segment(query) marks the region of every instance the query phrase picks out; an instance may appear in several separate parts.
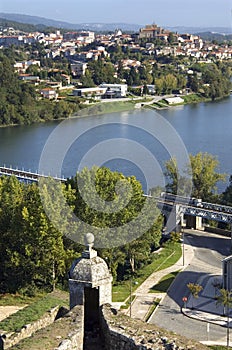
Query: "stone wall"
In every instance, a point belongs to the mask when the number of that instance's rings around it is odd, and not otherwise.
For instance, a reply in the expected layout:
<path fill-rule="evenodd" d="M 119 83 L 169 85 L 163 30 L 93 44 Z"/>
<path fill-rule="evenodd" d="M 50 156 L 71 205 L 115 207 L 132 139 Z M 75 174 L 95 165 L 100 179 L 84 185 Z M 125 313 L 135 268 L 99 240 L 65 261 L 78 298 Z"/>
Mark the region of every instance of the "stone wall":
<path fill-rule="evenodd" d="M 102 335 L 104 339 L 104 349 L 109 350 L 178 350 L 185 350 L 189 349 L 194 350 L 208 350 L 208 347 L 205 346 L 192 340 L 187 339 L 179 335 L 171 333 L 154 325 L 148 324 L 139 320 L 132 319 L 124 314 L 111 308 L 111 305 L 107 304 L 102 306 L 101 311 L 101 325 Z M 59 340 L 55 348 L 52 346 L 46 346 L 46 350 L 83 350 L 84 330 L 84 306 L 79 305 L 70 310 L 65 316 L 54 322 L 46 329 L 46 337 L 57 338 L 58 331 L 65 329 L 65 335 L 63 332 L 62 335 L 63 341 Z M 45 326 L 46 318 L 43 318 L 39 321 Z M 32 344 L 31 349 L 36 350 L 36 345 Z M 41 333 L 41 341 L 45 333 Z M 44 330 L 41 330 L 37 333 L 44 332 Z M 8 346 L 3 349 L 9 348 L 9 344 Z M 33 331 L 35 332 L 35 327 Z"/>
<path fill-rule="evenodd" d="M 11 347 L 19 342 L 23 339 L 30 337 L 32 334 L 41 329 L 44 328 L 53 323 L 56 318 L 60 308 L 61 307 L 57 306 L 52 309 L 48 311 L 45 315 L 38 320 L 30 324 L 24 325 L 20 331 L 12 333 L 6 334 L 6 339 L 4 343 L 4 349 L 7 349 Z"/>
<path fill-rule="evenodd" d="M 218 228 L 205 226 L 205 231 L 208 232 L 218 234 L 223 236 L 230 237 L 231 235 L 231 231 L 226 230 Z"/>
<path fill-rule="evenodd" d="M 148 324 L 136 319 L 132 319 L 125 315 L 112 309 L 110 305 L 104 305 L 101 310 L 102 314 L 101 321 L 102 332 L 105 342 L 105 349 L 110 350 L 162 350 L 185 350 L 189 349 L 202 350 L 207 350 L 208 347 L 196 342 L 177 335 L 174 335 L 167 331 L 160 329 L 154 325 Z"/>
<path fill-rule="evenodd" d="M 53 350 L 83 350 L 84 332 L 84 307 L 79 305 L 79 306 L 74 307 L 65 317 L 69 317 L 71 318 L 73 323 L 75 323 L 75 327 L 74 329 L 70 331 L 67 338 L 62 341 L 59 346 L 55 349 Z M 62 327 L 62 322 L 61 325 Z"/>

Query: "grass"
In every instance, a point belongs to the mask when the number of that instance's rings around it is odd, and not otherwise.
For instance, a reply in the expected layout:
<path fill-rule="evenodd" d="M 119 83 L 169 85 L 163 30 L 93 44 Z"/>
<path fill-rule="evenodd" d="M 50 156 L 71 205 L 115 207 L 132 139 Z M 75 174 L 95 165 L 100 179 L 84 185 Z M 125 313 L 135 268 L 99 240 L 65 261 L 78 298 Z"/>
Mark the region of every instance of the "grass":
<path fill-rule="evenodd" d="M 0 322 L 0 329 L 9 332 L 14 332 L 22 328 L 26 324 L 31 323 L 39 319 L 45 312 L 58 305 L 68 307 L 68 293 L 59 291 L 51 293 L 36 300 L 26 307 L 13 314 Z"/>
<path fill-rule="evenodd" d="M 74 114 L 72 117 L 80 116 L 83 117 L 88 116 L 99 115 L 109 113 L 119 112 L 133 110 L 136 103 L 136 101 L 117 101 L 113 102 L 103 102 L 88 106 L 88 105 L 80 111 Z"/>
<path fill-rule="evenodd" d="M 193 103 L 197 103 L 211 100 L 208 98 L 203 97 L 201 94 L 192 93 L 194 94 L 184 95 L 186 96 L 180 96 L 184 99 L 184 103 L 186 104 Z"/>
<path fill-rule="evenodd" d="M 132 282 L 132 292 L 146 280 L 153 272 L 161 270 L 173 265 L 175 263 L 180 259 L 182 253 L 181 249 L 181 245 L 176 243 L 171 242 L 165 245 L 165 246 L 159 253 L 153 254 L 153 261 L 149 264 L 140 269 L 134 277 L 136 281 L 136 285 Z M 113 286 L 113 292 L 112 296 L 114 302 L 123 302 L 129 297 L 130 293 L 130 280 L 126 280 L 119 284 Z"/>
<path fill-rule="evenodd" d="M 153 303 L 153 304 L 150 308 L 146 316 L 145 321 L 146 322 L 148 321 L 150 317 L 153 313 L 156 308 L 159 304 L 161 300 L 160 298 L 156 298 Z"/>
<path fill-rule="evenodd" d="M 174 280 L 179 272 L 180 271 L 175 271 L 165 276 L 160 280 L 158 284 L 154 285 L 151 289 L 150 292 L 155 293 L 165 293 L 167 291 L 171 284 Z"/>
<path fill-rule="evenodd" d="M 75 331 L 76 324 L 72 320 L 68 318 L 63 318 L 53 323 L 44 329 L 39 330 L 30 337 L 22 340 L 17 344 L 10 349 L 19 350 L 50 350 L 54 349 L 58 347 L 62 339 L 67 339 L 69 334 Z"/>
<path fill-rule="evenodd" d="M 125 303 L 125 305 L 124 303 L 121 307 L 121 309 L 128 309 L 130 305 L 130 302 L 132 304 L 136 297 L 135 295 L 132 295 L 131 302 L 129 297 L 128 299 L 127 299 Z"/>
<path fill-rule="evenodd" d="M 21 306 L 26 304 L 30 304 L 40 299 L 46 294 L 39 294 L 34 297 L 29 297 L 24 295 L 14 294 L 0 294 L 0 306 Z"/>

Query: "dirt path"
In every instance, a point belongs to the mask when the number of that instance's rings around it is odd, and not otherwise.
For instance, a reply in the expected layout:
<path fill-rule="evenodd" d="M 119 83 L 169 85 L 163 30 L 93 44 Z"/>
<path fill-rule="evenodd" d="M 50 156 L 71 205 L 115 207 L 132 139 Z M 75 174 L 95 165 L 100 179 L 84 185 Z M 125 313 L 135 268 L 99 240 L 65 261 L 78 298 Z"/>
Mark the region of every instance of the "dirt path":
<path fill-rule="evenodd" d="M 27 305 L 23 305 L 19 306 L 0 306 L 0 321 L 1 321 L 6 318 L 10 315 L 17 312 L 19 310 L 25 307 Z"/>

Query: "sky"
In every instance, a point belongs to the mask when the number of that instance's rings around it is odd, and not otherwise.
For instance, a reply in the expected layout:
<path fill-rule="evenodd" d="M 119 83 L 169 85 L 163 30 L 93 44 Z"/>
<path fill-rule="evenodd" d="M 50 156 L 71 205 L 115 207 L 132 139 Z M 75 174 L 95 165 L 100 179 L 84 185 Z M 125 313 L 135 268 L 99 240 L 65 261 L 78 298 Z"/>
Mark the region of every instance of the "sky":
<path fill-rule="evenodd" d="M 159 25 L 172 26 L 228 27 L 230 28 L 232 24 L 231 18 L 232 0 L 0 0 L 0 12 L 25 14 L 38 16 L 75 23 L 119 23 L 148 24 L 155 23 Z"/>

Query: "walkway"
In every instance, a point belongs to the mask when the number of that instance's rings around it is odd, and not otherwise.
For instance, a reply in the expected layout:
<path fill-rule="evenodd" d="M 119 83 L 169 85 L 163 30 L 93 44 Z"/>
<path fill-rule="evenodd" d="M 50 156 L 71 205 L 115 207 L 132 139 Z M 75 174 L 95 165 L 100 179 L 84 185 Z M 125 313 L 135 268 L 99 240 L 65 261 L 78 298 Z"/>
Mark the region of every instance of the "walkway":
<path fill-rule="evenodd" d="M 136 296 L 131 306 L 131 310 L 129 309 L 125 311 L 127 315 L 131 315 L 131 317 L 140 319 L 145 321 L 148 315 L 151 306 L 157 298 L 164 298 L 167 293 L 149 293 L 150 289 L 160 281 L 166 275 L 176 271 L 184 270 L 190 263 L 194 255 L 194 248 L 189 244 L 185 244 L 184 265 L 183 264 L 183 257 L 174 265 L 166 269 L 155 272 L 139 286 L 133 294 Z M 205 288 L 200 294 L 198 299 L 195 299 L 190 295 L 185 305 L 182 309 L 182 313 L 188 317 L 194 318 L 208 323 L 212 323 L 227 327 L 227 317 L 223 315 L 223 307 L 220 305 L 216 305 L 215 298 L 215 289 L 213 286 L 214 279 L 220 280 L 221 276 L 212 275 L 199 279 L 198 283 L 201 284 L 204 282 Z M 232 328 L 232 313 L 231 316 L 231 320 L 228 327 Z"/>
<path fill-rule="evenodd" d="M 27 306 L 28 305 L 22 305 L 20 306 L 0 306 L 0 321 L 1 321 L 6 318 L 12 314 L 13 314 Z"/>
<path fill-rule="evenodd" d="M 157 271 L 150 275 L 136 290 L 136 291 L 132 294 L 136 296 L 131 306 L 131 311 L 130 308 L 126 311 L 127 316 L 131 314 L 132 318 L 137 318 L 145 321 L 149 312 L 151 306 L 157 298 L 163 298 L 167 293 L 149 293 L 150 289 L 155 285 L 165 276 L 173 272 L 181 270 L 188 266 L 194 255 L 191 245 L 185 245 L 185 261 L 183 266 L 183 258 L 181 257 L 177 263 L 173 265 L 166 269 Z"/>

